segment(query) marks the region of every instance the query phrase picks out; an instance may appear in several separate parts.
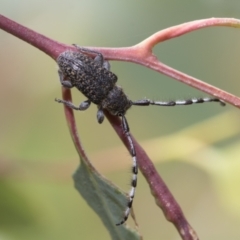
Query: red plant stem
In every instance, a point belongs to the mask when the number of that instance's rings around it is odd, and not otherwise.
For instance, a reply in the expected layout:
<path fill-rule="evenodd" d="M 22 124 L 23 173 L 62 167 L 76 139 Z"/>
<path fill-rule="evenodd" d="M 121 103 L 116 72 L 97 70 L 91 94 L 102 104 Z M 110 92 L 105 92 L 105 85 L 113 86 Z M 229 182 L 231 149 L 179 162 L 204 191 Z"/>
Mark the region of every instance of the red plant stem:
<path fill-rule="evenodd" d="M 156 169 L 148 156 L 141 146 L 137 143 L 133 136 L 131 136 L 136 150 L 138 162 L 139 167 L 141 171 L 149 185 L 149 186 L 158 206 L 162 209 L 167 220 L 173 223 L 181 236 L 183 240 L 198 240 L 197 235 L 188 222 L 185 217 L 180 207 L 176 201 L 166 185 L 163 180 L 158 173 Z M 105 111 L 104 113 L 108 119 L 114 129 L 126 147 L 130 151 L 129 143 L 122 129 L 121 120 L 117 117 L 112 115 Z"/>
<path fill-rule="evenodd" d="M 151 53 L 151 49 L 147 49 L 141 45 L 131 46 L 133 47 L 119 48 L 113 48 L 109 49 L 105 48 L 101 48 L 100 52 L 104 52 L 104 56 L 106 53 L 107 59 L 127 61 L 142 65 L 176 80 L 183 83 L 188 85 L 222 100 L 240 109 L 240 98 L 232 94 L 221 89 L 211 85 L 196 78 L 174 69 L 159 61 L 158 58 Z M 98 48 L 90 48 L 97 51 L 100 49 Z M 117 53 L 117 55 L 114 54 Z"/>
<path fill-rule="evenodd" d="M 207 19 L 195 20 L 193 21 L 181 24 L 167 28 L 155 33 L 149 37 L 138 44 L 139 45 L 145 45 L 146 43 L 150 46 L 148 47 L 151 48 L 155 45 L 159 43 L 173 38 L 178 37 L 187 33 L 198 30 L 202 28 L 210 27 L 214 26 L 215 27 L 219 26 L 224 27 L 222 26 L 240 28 L 240 21 L 239 19 L 231 18 L 209 18 Z"/>
<path fill-rule="evenodd" d="M 229 103 L 236 107 L 240 108 L 240 98 L 223 90 L 209 84 L 198 79 L 183 73 L 164 64 L 159 62 L 160 61 L 154 61 L 150 59 L 146 59 L 144 64 L 151 64 L 150 68 L 163 74 L 171 77 L 177 80 L 190 86 L 200 90 L 217 98 L 224 100 L 224 101 Z"/>
<path fill-rule="evenodd" d="M 16 22 L 7 18 L 2 15 L 0 15 L 0 28 L 13 35 L 32 45 L 45 53 L 55 59 L 59 56 L 60 53 L 66 50 L 66 48 L 69 48 L 69 46 L 58 42 L 51 39 L 32 30 L 28 28 L 23 26 Z"/>
<path fill-rule="evenodd" d="M 115 60 L 120 60 L 133 62 L 142 65 L 186 84 L 207 93 L 223 100 L 239 108 L 240 108 L 240 98 L 237 97 L 229 93 L 188 75 L 174 69 L 160 62 L 151 52 L 153 46 L 159 42 L 176 37 L 180 36 L 196 29 L 213 26 L 217 26 L 240 27 L 240 20 L 227 18 L 213 18 L 209 19 L 198 20 L 171 27 L 154 34 L 135 46 L 122 48 L 91 48 L 91 49 L 102 52 L 106 59 Z M 60 53 L 69 49 L 75 50 L 75 48 L 71 46 L 63 44 L 48 38 L 9 19 L 1 15 L 0 16 L 0 28 L 27 42 L 41 50 L 50 56 L 54 59 L 58 57 Z"/>
<path fill-rule="evenodd" d="M 78 137 L 78 132 L 74 115 L 74 113 L 73 109 L 70 108 L 65 105 L 64 104 L 64 109 L 65 115 L 72 139 L 77 152 L 78 152 L 79 156 L 80 156 L 85 160 L 85 164 L 88 165 L 89 168 L 94 169 L 95 173 L 96 171 L 94 167 L 89 160 L 81 142 L 79 135 Z M 71 92 L 70 90 L 63 87 L 62 88 L 62 95 L 64 100 L 72 102 Z"/>

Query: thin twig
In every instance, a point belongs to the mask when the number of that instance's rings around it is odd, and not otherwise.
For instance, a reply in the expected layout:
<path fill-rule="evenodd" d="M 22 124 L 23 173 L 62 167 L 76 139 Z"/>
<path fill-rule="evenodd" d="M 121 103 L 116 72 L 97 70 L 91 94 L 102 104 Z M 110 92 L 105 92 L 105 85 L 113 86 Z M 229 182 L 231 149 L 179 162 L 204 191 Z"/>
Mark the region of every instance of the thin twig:
<path fill-rule="evenodd" d="M 149 185 L 152 193 L 155 199 L 157 204 L 162 210 L 167 220 L 173 223 L 181 236 L 183 240 L 198 240 L 198 237 L 196 233 L 190 225 L 186 219 L 181 209 L 161 177 L 160 176 L 149 157 L 143 149 L 138 143 L 132 135 L 132 137 L 137 154 L 139 167 L 142 173 Z M 124 144 L 130 152 L 130 147 L 127 139 L 122 129 L 121 122 L 119 118 L 112 115 L 105 111 L 105 115 L 118 135 L 121 139 Z"/>

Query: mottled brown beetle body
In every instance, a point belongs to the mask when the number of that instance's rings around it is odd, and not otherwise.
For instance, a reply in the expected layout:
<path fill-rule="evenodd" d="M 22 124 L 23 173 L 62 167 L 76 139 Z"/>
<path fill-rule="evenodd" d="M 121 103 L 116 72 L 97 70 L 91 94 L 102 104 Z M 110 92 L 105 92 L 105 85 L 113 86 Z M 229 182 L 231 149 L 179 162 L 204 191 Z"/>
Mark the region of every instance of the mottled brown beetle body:
<path fill-rule="evenodd" d="M 59 71 L 63 78 L 62 84 L 66 87 L 69 87 L 63 84 L 67 81 L 71 83 L 70 87 L 75 87 L 86 96 L 89 101 L 97 105 L 101 109 L 107 109 L 111 114 L 116 115 L 121 114 L 125 114 L 126 110 L 131 106 L 131 102 L 119 86 L 115 85 L 117 81 L 117 76 L 109 70 L 110 66 L 103 58 L 98 56 L 94 59 L 80 52 L 75 52 L 69 50 L 60 54 L 57 60 L 59 67 Z"/>

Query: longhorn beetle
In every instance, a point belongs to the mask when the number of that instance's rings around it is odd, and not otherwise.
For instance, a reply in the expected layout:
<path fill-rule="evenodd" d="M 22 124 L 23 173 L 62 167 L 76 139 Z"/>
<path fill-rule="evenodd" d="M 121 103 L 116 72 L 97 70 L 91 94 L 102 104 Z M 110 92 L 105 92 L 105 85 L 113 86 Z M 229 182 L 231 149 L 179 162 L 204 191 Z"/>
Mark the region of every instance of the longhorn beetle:
<path fill-rule="evenodd" d="M 108 111 L 113 115 L 121 117 L 122 123 L 122 128 L 127 137 L 130 147 L 130 153 L 132 157 L 132 172 L 131 189 L 129 193 L 129 199 L 122 221 L 121 221 L 115 225 L 121 225 L 128 219 L 132 205 L 137 183 L 138 165 L 137 160 L 137 156 L 133 142 L 130 133 L 128 123 L 125 116 L 126 112 L 132 105 L 141 106 L 147 106 L 151 105 L 164 106 L 187 105 L 196 103 L 215 102 L 220 102 L 221 106 L 225 106 L 225 102 L 217 98 L 211 98 L 207 97 L 203 98 L 194 98 L 186 100 L 168 101 L 153 101 L 149 99 L 144 99 L 133 101 L 128 98 L 120 86 L 116 85 L 117 80 L 117 76 L 110 71 L 110 63 L 104 59 L 103 55 L 99 52 L 95 51 L 73 44 L 77 49 L 79 51 L 74 51 L 68 50 L 60 54 L 57 60 L 59 68 L 58 72 L 60 80 L 60 82 L 64 87 L 69 88 L 75 87 L 86 96 L 87 100 L 83 101 L 79 106 L 75 106 L 73 103 L 59 99 L 55 99 L 56 102 L 62 103 L 73 109 L 82 111 L 88 109 L 91 103 L 96 104 L 98 108 L 97 115 L 97 119 L 98 123 L 102 123 L 104 119 L 104 109 Z M 93 59 L 86 54 L 93 54 L 97 56 Z"/>

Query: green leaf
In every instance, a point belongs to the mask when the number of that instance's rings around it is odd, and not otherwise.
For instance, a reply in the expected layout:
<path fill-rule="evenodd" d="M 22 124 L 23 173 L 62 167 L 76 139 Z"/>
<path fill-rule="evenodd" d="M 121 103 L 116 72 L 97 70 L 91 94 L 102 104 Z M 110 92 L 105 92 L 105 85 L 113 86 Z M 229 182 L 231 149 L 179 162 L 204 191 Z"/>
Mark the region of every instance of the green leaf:
<path fill-rule="evenodd" d="M 127 198 L 119 189 L 106 179 L 97 172 L 91 164 L 83 159 L 81 159 L 81 164 L 74 174 L 73 177 L 76 188 L 92 209 L 98 214 L 106 228 L 107 228 L 110 234 L 112 239 L 117 240 L 134 240 L 141 239 L 140 235 L 135 231 L 131 229 L 124 225 L 120 226 L 116 226 L 115 224 L 121 221 L 123 216 L 123 212 L 126 208 Z"/>

